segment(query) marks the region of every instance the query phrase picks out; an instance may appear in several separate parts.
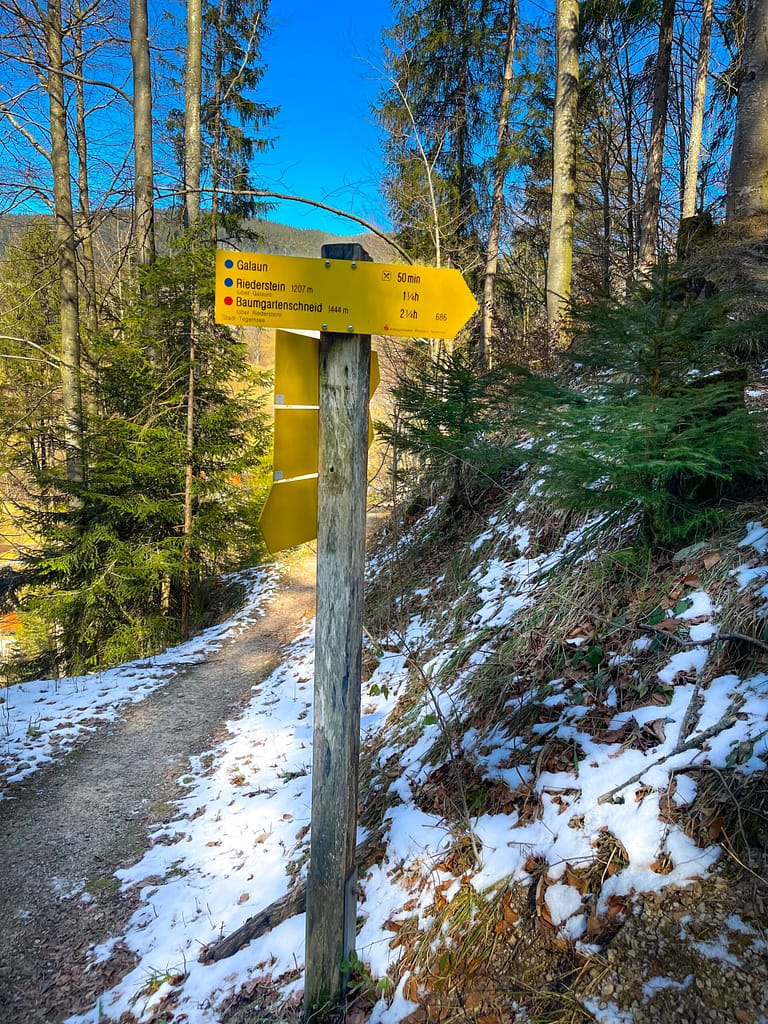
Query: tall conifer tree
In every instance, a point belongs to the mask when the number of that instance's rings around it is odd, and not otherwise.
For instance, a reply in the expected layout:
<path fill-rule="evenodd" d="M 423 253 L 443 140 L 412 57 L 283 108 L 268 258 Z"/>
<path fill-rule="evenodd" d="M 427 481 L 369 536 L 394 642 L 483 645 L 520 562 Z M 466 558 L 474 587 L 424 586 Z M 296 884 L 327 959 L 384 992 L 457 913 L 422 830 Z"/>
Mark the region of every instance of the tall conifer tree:
<path fill-rule="evenodd" d="M 204 83 L 201 124 L 204 148 L 209 152 L 211 197 L 211 231 L 214 244 L 219 226 L 227 234 L 236 233 L 242 226 L 242 218 L 252 217 L 265 207 L 249 193 L 253 188 L 251 162 L 256 154 L 266 151 L 272 141 L 262 133 L 278 109 L 258 100 L 255 94 L 265 70 L 261 57 L 261 42 L 268 30 L 267 19 L 270 0 L 215 0 L 203 3 L 203 65 Z"/>
<path fill-rule="evenodd" d="M 391 83 L 382 96 L 377 111 L 386 135 L 385 150 L 387 169 L 385 188 L 392 218 L 404 244 L 415 254 L 432 261 L 440 251 L 442 261 L 460 267 L 475 260 L 481 250 L 487 116 L 490 103 L 498 103 L 498 93 L 502 80 L 509 5 L 498 0 L 472 0 L 458 5 L 447 0 L 402 0 L 396 5 L 394 27 L 385 33 L 386 71 Z"/>

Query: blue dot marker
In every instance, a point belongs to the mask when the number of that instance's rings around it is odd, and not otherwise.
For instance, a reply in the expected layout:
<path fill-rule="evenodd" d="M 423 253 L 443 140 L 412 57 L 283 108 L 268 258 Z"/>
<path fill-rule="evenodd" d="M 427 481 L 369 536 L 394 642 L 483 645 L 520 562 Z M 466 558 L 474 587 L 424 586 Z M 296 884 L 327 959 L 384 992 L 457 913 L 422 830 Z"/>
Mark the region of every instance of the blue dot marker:
<path fill-rule="evenodd" d="M 234 264 L 233 260 L 229 259 L 224 260 L 224 264 L 227 269 L 231 269 L 234 265 Z"/>
<path fill-rule="evenodd" d="M 227 287 L 232 287 L 233 283 L 233 279 L 228 277 L 224 279 L 224 285 Z"/>

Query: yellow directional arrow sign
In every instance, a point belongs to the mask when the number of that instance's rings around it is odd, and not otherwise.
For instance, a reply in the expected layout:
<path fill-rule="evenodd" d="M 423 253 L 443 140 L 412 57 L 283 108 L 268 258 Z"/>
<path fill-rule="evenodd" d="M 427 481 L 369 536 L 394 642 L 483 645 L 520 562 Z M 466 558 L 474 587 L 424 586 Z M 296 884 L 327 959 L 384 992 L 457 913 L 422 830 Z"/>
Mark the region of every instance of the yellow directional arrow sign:
<path fill-rule="evenodd" d="M 272 555 L 291 547 L 314 540 L 317 536 L 318 476 L 306 477 L 273 483 L 266 503 L 260 517 L 259 525 L 268 550 Z"/>
<path fill-rule="evenodd" d="M 319 406 L 319 338 L 298 332 L 277 330 L 276 335 L 275 362 L 275 410 L 273 467 L 274 481 L 258 523 L 270 554 L 301 544 L 317 538 Z M 381 382 L 377 352 L 372 350 L 369 399 Z M 373 427 L 369 413 L 368 447 L 373 441 Z"/>
<path fill-rule="evenodd" d="M 301 329 L 332 332 L 446 339 L 453 338 L 477 309 L 477 304 L 458 270 L 406 265 L 392 265 L 370 262 L 278 256 L 217 251 L 215 312 L 217 324 Z"/>

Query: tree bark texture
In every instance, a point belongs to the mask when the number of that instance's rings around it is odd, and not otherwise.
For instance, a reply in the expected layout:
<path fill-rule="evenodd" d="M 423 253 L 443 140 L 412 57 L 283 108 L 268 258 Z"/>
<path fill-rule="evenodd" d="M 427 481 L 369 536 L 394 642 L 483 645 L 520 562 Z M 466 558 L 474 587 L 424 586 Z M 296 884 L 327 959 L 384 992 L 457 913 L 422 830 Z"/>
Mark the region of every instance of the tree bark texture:
<path fill-rule="evenodd" d="M 62 400 L 64 439 L 66 452 L 66 475 L 69 483 L 82 483 L 84 476 L 84 453 L 80 365 L 81 361 L 79 326 L 78 283 L 74 219 L 70 174 L 69 145 L 64 87 L 61 4 L 59 0 L 49 0 L 45 22 L 45 35 L 48 66 L 47 84 L 50 114 L 51 149 L 56 237 L 58 252 L 60 301 Z"/>
<path fill-rule="evenodd" d="M 355 858 L 360 730 L 364 564 L 367 476 L 368 402 L 370 371 L 370 336 L 322 333 L 320 343 L 320 383 L 317 574 L 311 840 L 306 929 L 305 1021 L 337 1003 L 344 986 L 344 963 L 354 946 L 356 895 Z M 324 258 L 368 258 L 360 246 L 330 245 L 322 248 Z"/>
<path fill-rule="evenodd" d="M 706 93 L 709 65 L 713 9 L 713 0 L 703 0 L 695 85 L 691 117 L 690 135 L 686 161 L 685 180 L 682 207 L 682 218 L 693 217 L 696 212 L 699 162 L 701 154 Z"/>
<path fill-rule="evenodd" d="M 750 0 L 747 9 L 739 88 L 727 194 L 726 215 L 728 221 L 736 221 L 768 212 L 768 0 Z"/>
<path fill-rule="evenodd" d="M 675 8 L 675 0 L 663 0 L 659 31 L 649 146 L 647 159 L 645 188 L 641 212 L 638 254 L 638 271 L 642 274 L 647 273 L 655 262 L 658 250 L 659 240 L 660 208 L 665 136 L 666 129 Z"/>
<path fill-rule="evenodd" d="M 517 29 L 517 0 L 510 0 L 506 33 L 504 70 L 497 125 L 497 132 L 486 262 L 483 284 L 481 331 L 478 353 L 478 363 L 482 369 L 491 365 L 494 328 L 494 297 L 502 216 L 504 205 L 504 187 L 508 163 L 506 149 L 508 140 L 513 76 L 515 41 Z"/>
<path fill-rule="evenodd" d="M 556 0 L 556 38 L 557 60 L 556 86 L 553 131 L 553 168 L 550 234 L 546 286 L 547 321 L 551 340 L 556 348 L 566 348 L 569 342 L 566 319 L 571 292 L 576 181 L 577 110 L 578 106 L 579 64 L 578 42 L 579 8 L 578 0 Z"/>
<path fill-rule="evenodd" d="M 137 262 L 140 267 L 150 266 L 155 260 L 153 135 L 152 124 L 152 93 L 147 0 L 130 0 L 130 46 L 133 80 L 134 179 L 135 206 L 134 213 L 134 227 Z"/>
<path fill-rule="evenodd" d="M 185 203 L 185 217 L 188 226 L 197 225 L 200 217 L 200 188 L 202 161 L 201 115 L 202 81 L 202 0 L 187 0 L 187 45 L 185 73 L 184 185 Z"/>
<path fill-rule="evenodd" d="M 76 140 L 76 147 L 78 167 L 79 225 L 83 290 L 85 294 L 86 326 L 87 330 L 86 357 L 90 357 L 90 345 L 98 329 L 98 315 L 93 228 L 90 201 L 84 71 L 83 16 L 79 0 L 76 0 L 74 7 L 75 25 L 74 31 L 75 49 Z"/>
<path fill-rule="evenodd" d="M 223 48 L 222 35 L 225 18 L 225 0 L 219 0 L 215 29 L 216 37 L 213 56 L 213 93 L 208 125 L 211 138 L 210 157 L 211 189 L 210 233 L 211 243 L 215 248 L 218 238 L 219 190 L 221 175 L 220 169 L 221 161 L 221 149 L 223 140 L 222 111 L 222 96 Z"/>
<path fill-rule="evenodd" d="M 627 185 L 627 211 L 626 215 L 627 237 L 627 279 L 632 280 L 635 274 L 637 251 L 637 220 L 635 204 L 636 189 L 635 184 L 635 150 L 633 133 L 634 89 L 631 74 L 626 32 L 623 32 L 623 45 L 617 53 L 616 62 L 617 81 L 619 83 L 624 124 L 624 147 L 623 162 Z M 618 53 L 623 54 L 623 68 Z"/>
<path fill-rule="evenodd" d="M 197 231 L 201 215 L 200 200 L 200 189 L 202 162 L 201 115 L 202 85 L 202 0 L 187 0 L 187 45 L 185 95 L 184 166 L 185 221 L 194 234 L 193 245 L 198 244 Z M 185 572 L 183 586 L 181 614 L 181 633 L 183 641 L 189 638 L 190 624 L 192 548 L 195 428 L 195 370 L 200 306 L 196 285 L 193 284 L 192 305 L 188 336 L 188 366 L 186 436 L 185 443 L 186 457 L 184 497 L 184 552 Z"/>

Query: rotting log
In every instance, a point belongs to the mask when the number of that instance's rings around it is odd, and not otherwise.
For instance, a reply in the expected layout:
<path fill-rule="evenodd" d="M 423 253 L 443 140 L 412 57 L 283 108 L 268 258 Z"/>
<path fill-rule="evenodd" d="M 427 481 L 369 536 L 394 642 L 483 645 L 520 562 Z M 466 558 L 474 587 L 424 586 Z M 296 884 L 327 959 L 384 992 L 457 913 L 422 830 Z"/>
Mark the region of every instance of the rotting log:
<path fill-rule="evenodd" d="M 306 907 L 306 882 L 302 881 L 299 885 L 250 918 L 234 932 L 213 944 L 205 947 L 197 960 L 205 964 L 216 962 L 233 955 L 250 941 L 264 934 L 284 921 L 303 912 Z"/>
<path fill-rule="evenodd" d="M 205 946 L 197 960 L 202 964 L 214 963 L 231 956 L 248 943 L 276 927 L 284 921 L 306 911 L 306 882 L 302 881 L 285 894 L 244 922 L 238 929 L 214 943 Z M 381 842 L 369 839 L 358 845 L 355 851 L 355 861 L 359 871 L 365 871 L 383 856 L 384 848 Z"/>

